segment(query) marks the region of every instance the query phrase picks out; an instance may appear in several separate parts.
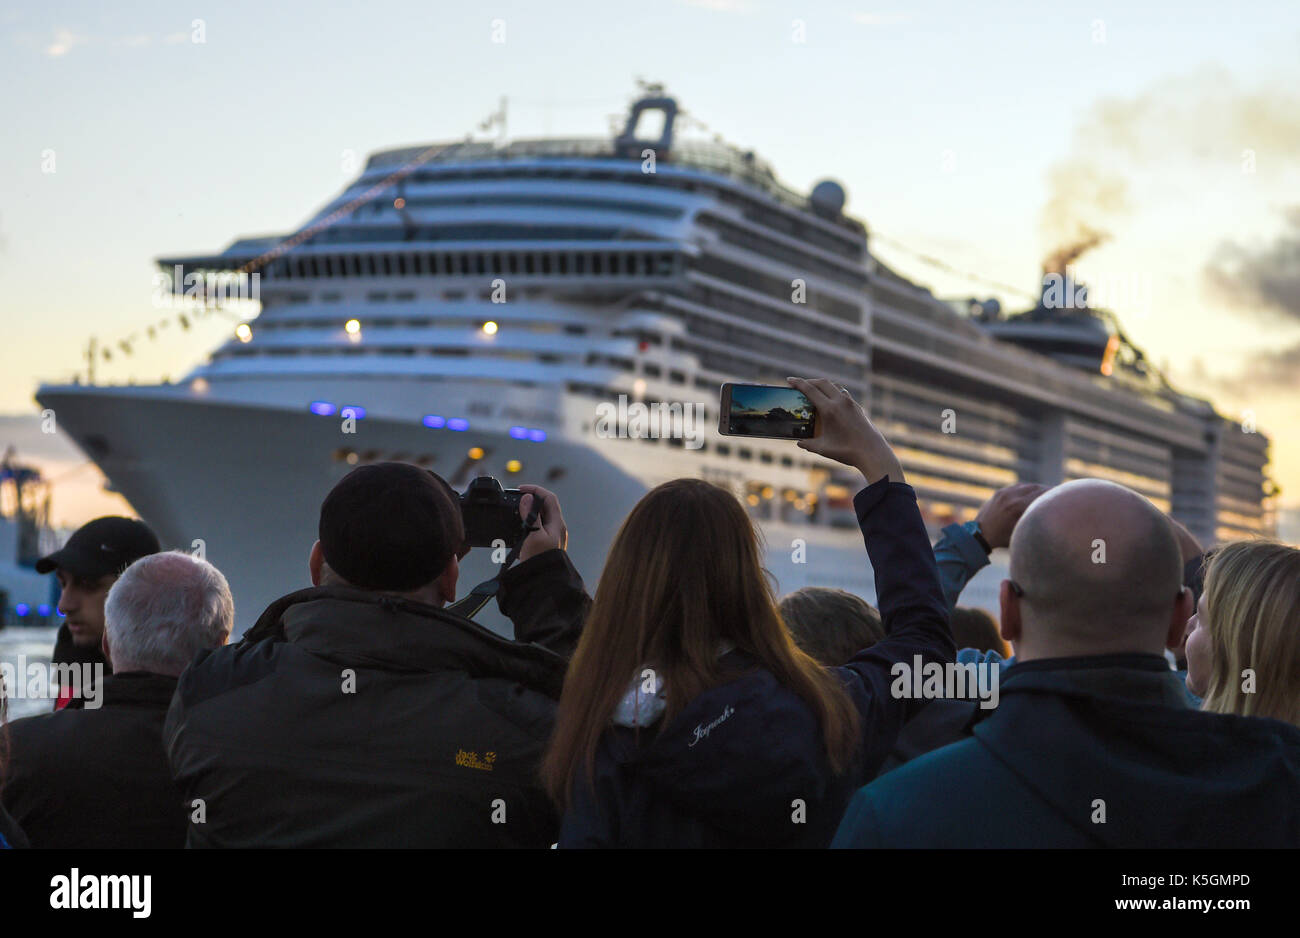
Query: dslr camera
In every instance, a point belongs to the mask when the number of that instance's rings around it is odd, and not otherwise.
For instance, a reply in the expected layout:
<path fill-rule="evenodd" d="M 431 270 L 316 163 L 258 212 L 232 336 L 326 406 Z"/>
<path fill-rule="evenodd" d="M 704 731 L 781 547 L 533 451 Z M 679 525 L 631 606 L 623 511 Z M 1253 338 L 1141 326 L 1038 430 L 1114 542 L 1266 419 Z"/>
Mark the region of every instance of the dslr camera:
<path fill-rule="evenodd" d="M 507 547 L 514 547 L 528 532 L 518 511 L 523 493 L 520 489 L 504 489 L 494 477 L 483 476 L 474 479 L 459 497 L 464 527 L 466 545 L 470 547 L 491 547 L 498 540 L 504 542 Z"/>

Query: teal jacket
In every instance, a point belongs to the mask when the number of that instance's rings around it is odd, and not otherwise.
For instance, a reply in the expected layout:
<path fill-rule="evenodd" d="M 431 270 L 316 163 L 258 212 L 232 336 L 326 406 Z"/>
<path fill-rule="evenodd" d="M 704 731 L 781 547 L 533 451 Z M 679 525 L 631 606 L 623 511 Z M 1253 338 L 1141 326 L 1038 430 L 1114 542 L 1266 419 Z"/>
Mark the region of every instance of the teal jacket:
<path fill-rule="evenodd" d="M 978 710 L 972 738 L 937 749 L 875 780 L 854 795 L 831 846 L 835 847 L 972 848 L 1114 847 L 1145 848 L 1300 847 L 1300 729 L 1280 721 L 1211 713 L 1190 708 L 1180 678 L 1157 655 L 1115 655 L 1026 661 L 1002 670 L 999 705 L 992 711 Z"/>

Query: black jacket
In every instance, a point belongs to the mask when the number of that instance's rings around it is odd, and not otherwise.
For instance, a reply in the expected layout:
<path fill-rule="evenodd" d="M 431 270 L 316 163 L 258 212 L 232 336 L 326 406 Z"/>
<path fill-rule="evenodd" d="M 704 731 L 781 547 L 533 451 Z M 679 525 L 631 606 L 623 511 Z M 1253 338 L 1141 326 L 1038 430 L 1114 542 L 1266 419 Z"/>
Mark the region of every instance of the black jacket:
<path fill-rule="evenodd" d="M 90 710 L 79 697 L 62 710 L 17 720 L 11 725 L 10 762 L 0 799 L 36 848 L 178 848 L 184 845 L 186 812 L 171 778 L 162 743 L 162 724 L 176 686 L 176 677 L 136 672 L 105 677 L 101 706 Z"/>
<path fill-rule="evenodd" d="M 273 605 L 241 644 L 199 655 L 182 677 L 165 729 L 171 766 L 187 801 L 203 801 L 189 827 L 189 846 L 366 847 L 547 847 L 555 841 L 559 817 L 539 786 L 538 764 L 551 729 L 565 669 L 590 603 L 580 578 L 563 551 L 552 549 L 505 572 L 498 603 L 514 623 L 518 641 L 510 641 L 441 608 L 351 589 L 319 588 L 294 593 Z"/>
<path fill-rule="evenodd" d="M 740 650 L 721 658 L 738 676 L 697 696 L 666 726 L 637 730 L 615 726 L 606 730 L 596 754 L 594 785 L 576 778 L 559 843 L 561 847 L 827 847 L 854 789 L 875 775 L 893 748 L 901 727 L 926 701 L 894 698 L 889 691 L 895 662 L 951 662 L 954 652 L 938 570 L 912 488 L 883 479 L 857 493 L 854 503 L 876 579 L 879 606 L 887 636 L 834 671 L 844 685 L 862 720 L 861 750 L 853 770 L 836 774 L 829 767 L 816 717 L 806 703 Z"/>
<path fill-rule="evenodd" d="M 79 667 L 86 665 L 101 665 L 105 676 L 112 675 L 112 667 L 103 654 L 99 643 L 89 646 L 79 646 L 74 643 L 70 629 L 66 623 L 61 624 L 56 634 L 56 642 L 51 654 L 51 665 L 77 665 L 82 674 L 87 673 Z M 55 710 L 65 707 L 70 696 L 70 688 L 60 687 L 61 692 L 54 705 Z M 89 688 L 82 688 L 83 696 L 90 696 L 94 692 Z"/>
<path fill-rule="evenodd" d="M 971 848 L 1227 848 L 1300 846 L 1300 728 L 1274 720 L 1191 710 L 1182 683 L 1162 656 L 1140 654 L 1034 660 L 1015 664 L 1003 671 L 998 708 L 977 711 L 973 737 L 927 754 L 883 776 L 856 793 L 835 839 L 836 847 Z"/>

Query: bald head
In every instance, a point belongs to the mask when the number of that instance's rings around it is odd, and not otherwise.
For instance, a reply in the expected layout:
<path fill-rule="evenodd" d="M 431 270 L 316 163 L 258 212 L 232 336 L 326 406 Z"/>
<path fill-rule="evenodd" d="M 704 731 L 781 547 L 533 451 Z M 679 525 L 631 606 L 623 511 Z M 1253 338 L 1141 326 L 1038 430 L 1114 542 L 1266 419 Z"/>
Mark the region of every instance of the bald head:
<path fill-rule="evenodd" d="M 1014 605 L 1012 626 L 1018 659 L 1142 652 L 1160 654 L 1175 619 L 1179 629 L 1190 614 L 1190 600 L 1182 594 L 1182 560 L 1175 534 L 1167 518 L 1143 496 L 1115 483 L 1087 478 L 1060 485 L 1034 501 L 1016 526 L 1011 542 L 1010 577 L 1024 593 L 1018 597 L 1004 586 L 1003 619 L 1008 619 L 1008 603 Z"/>

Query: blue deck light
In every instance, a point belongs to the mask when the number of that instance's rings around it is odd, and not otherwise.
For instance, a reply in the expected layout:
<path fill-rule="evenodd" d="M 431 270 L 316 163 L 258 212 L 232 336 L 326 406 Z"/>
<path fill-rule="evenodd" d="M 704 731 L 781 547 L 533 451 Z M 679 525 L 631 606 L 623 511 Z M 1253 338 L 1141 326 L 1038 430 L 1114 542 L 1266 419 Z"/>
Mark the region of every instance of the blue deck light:
<path fill-rule="evenodd" d="M 38 615 L 42 617 L 49 617 L 51 614 L 51 606 L 48 604 L 42 604 L 38 606 Z"/>
<path fill-rule="evenodd" d="M 459 432 L 467 431 L 469 428 L 469 422 L 463 418 L 452 418 L 447 421 L 448 429 Z"/>
<path fill-rule="evenodd" d="M 447 421 L 444 417 L 437 415 L 426 415 L 423 419 L 424 426 L 435 429 L 443 428 L 447 425 Z"/>
<path fill-rule="evenodd" d="M 528 429 L 528 439 L 532 441 L 539 442 L 545 441 L 547 437 L 546 432 L 540 429 Z"/>
<path fill-rule="evenodd" d="M 355 405 L 348 405 L 340 408 L 340 416 L 345 418 L 349 417 L 353 417 L 358 420 L 365 418 L 366 414 L 365 408 Z"/>
<path fill-rule="evenodd" d="M 521 426 L 512 426 L 509 430 L 509 434 L 512 438 L 522 440 L 528 438 L 528 429 Z"/>
<path fill-rule="evenodd" d="M 24 603 L 19 603 L 15 605 L 14 610 L 16 614 L 19 618 L 24 618 L 29 614 L 30 608 L 28 604 Z"/>
<path fill-rule="evenodd" d="M 311 403 L 310 410 L 313 414 L 320 416 L 332 416 L 335 412 L 335 406 L 331 403 L 323 401 L 316 401 Z"/>

